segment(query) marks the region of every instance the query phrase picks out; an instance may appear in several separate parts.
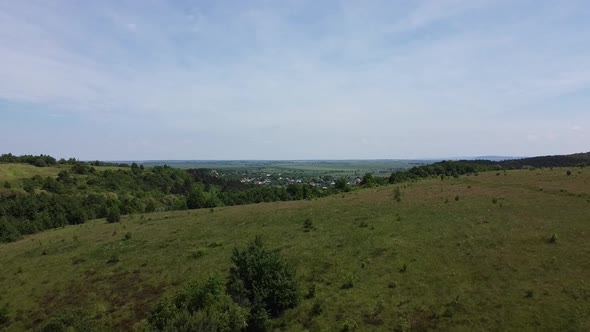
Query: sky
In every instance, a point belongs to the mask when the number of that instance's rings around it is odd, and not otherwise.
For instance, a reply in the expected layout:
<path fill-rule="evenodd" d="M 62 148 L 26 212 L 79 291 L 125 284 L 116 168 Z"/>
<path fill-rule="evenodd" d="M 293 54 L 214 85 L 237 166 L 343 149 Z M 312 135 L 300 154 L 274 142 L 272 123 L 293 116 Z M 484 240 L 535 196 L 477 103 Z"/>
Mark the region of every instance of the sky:
<path fill-rule="evenodd" d="M 0 153 L 43 154 L 87 160 L 222 159 L 402 159 L 492 155 L 529 156 L 590 151 L 590 5 L 589 1 L 492 0 L 358 1 L 154 1 L 1 0 L 0 5 Z"/>

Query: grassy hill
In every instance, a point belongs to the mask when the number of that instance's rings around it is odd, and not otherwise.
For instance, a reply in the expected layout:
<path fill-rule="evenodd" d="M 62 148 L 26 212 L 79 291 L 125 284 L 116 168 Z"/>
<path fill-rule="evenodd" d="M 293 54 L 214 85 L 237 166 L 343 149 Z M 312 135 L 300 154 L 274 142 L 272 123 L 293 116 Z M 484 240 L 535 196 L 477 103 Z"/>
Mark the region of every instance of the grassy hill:
<path fill-rule="evenodd" d="M 0 183 L 4 183 L 4 181 L 8 181 L 10 183 L 15 183 L 19 180 L 34 177 L 32 176 L 38 175 L 42 177 L 56 177 L 61 171 L 70 169 L 72 165 L 56 165 L 44 167 L 37 167 L 29 164 L 19 163 L 0 163 Z M 107 166 L 94 166 L 99 170 L 110 170 L 123 169 L 119 167 Z"/>
<path fill-rule="evenodd" d="M 23 164 L 15 163 L 17 164 L 8 163 L 4 164 L 0 163 L 0 182 L 8 181 L 9 182 L 13 182 L 20 179 L 26 178 L 30 178 L 36 175 L 44 177 L 49 176 L 56 176 L 61 171 L 69 168 L 69 165 L 61 165 L 46 167 L 38 167 L 31 165 L 27 164 Z"/>
<path fill-rule="evenodd" d="M 269 247 L 275 249 L 295 265 L 302 290 L 315 285 L 317 298 L 304 301 L 275 321 L 275 327 L 286 330 L 338 331 L 347 326 L 360 330 L 429 330 L 590 330 L 590 215 L 590 170 L 575 168 L 568 177 L 564 168 L 481 173 L 477 176 L 423 180 L 415 183 L 367 189 L 311 201 L 298 201 L 138 215 L 124 218 L 120 224 L 106 224 L 104 220 L 42 232 L 13 243 L 0 244 L 0 307 L 7 305 L 12 322 L 6 329 L 11 332 L 34 328 L 67 307 L 82 308 L 91 314 L 104 329 L 128 330 L 142 327 L 142 321 L 161 296 L 172 294 L 189 281 L 206 278 L 211 273 L 227 274 L 232 247 L 242 245 L 261 233 Z M 322 308 L 319 315 L 312 314 L 312 307 L 317 300 Z M 305 233 L 303 224 L 309 218 L 314 229 Z M 394 200 L 394 188 L 401 188 L 401 202 Z M 556 243 L 549 241 L 555 233 Z"/>

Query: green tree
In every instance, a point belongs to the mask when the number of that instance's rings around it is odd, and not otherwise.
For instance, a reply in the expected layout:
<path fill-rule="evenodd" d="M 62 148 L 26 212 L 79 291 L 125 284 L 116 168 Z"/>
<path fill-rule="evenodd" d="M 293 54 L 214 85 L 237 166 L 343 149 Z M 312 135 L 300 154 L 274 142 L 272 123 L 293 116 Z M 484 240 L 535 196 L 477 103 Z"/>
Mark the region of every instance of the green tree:
<path fill-rule="evenodd" d="M 131 169 L 132 173 L 136 175 L 140 173 L 141 170 L 140 169 L 137 163 L 133 162 L 131 166 Z"/>
<path fill-rule="evenodd" d="M 121 217 L 119 208 L 115 206 L 116 207 L 114 207 L 110 209 L 106 218 L 107 222 L 110 223 L 115 223 L 120 222 Z"/>
<path fill-rule="evenodd" d="M 243 249 L 234 248 L 231 259 L 233 264 L 226 285 L 228 293 L 237 303 L 250 307 L 252 315 L 249 321 L 249 329 L 256 330 L 265 330 L 265 320 L 260 318 L 266 316 L 275 317 L 285 310 L 296 306 L 298 302 L 298 291 L 294 269 L 280 256 L 276 253 L 266 249 L 260 237 L 258 237 Z"/>
<path fill-rule="evenodd" d="M 21 234 L 15 225 L 9 221 L 3 218 L 0 218 L 0 243 L 3 242 L 12 242 L 22 238 Z"/>
<path fill-rule="evenodd" d="M 335 181 L 335 188 L 346 192 L 350 191 L 350 187 L 347 182 L 345 178 L 339 178 L 339 179 Z"/>
<path fill-rule="evenodd" d="M 189 209 L 197 209 L 207 207 L 208 203 L 208 199 L 207 196 L 200 187 L 192 190 L 188 195 L 186 199 L 186 205 L 187 205 Z"/>
<path fill-rule="evenodd" d="M 366 173 L 363 177 L 360 184 L 366 187 L 373 187 L 376 185 L 376 181 L 372 174 L 370 173 Z"/>

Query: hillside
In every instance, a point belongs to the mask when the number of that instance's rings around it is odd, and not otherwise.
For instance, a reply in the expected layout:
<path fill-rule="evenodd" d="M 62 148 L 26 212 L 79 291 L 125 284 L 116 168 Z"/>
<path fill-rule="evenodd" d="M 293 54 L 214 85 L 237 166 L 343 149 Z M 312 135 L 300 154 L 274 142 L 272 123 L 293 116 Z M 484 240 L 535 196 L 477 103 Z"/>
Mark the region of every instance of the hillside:
<path fill-rule="evenodd" d="M 3 183 L 6 181 L 10 183 L 14 183 L 18 180 L 32 177 L 36 175 L 43 176 L 41 177 L 51 176 L 56 177 L 60 171 L 70 168 L 67 166 L 61 165 L 49 167 L 37 167 L 32 165 L 26 164 L 10 163 L 4 164 L 0 163 L 0 182 Z"/>
<path fill-rule="evenodd" d="M 304 299 L 299 305 L 274 321 L 275 326 L 285 330 L 341 330 L 347 326 L 359 330 L 429 330 L 590 330 L 590 253 L 588 212 L 590 208 L 590 171 L 578 167 L 568 176 L 565 169 L 520 170 L 481 173 L 477 176 L 423 180 L 410 184 L 391 185 L 313 200 L 269 203 L 221 208 L 133 215 L 116 224 L 106 224 L 104 219 L 30 235 L 19 241 L 0 245 L 0 307 L 7 306 L 11 323 L 6 330 L 15 331 L 37 327 L 66 308 L 82 308 L 103 329 L 128 330 L 141 327 L 146 316 L 161 296 L 172 294 L 188 282 L 202 279 L 213 273 L 226 274 L 232 249 L 262 234 L 270 248 L 275 249 L 295 266 L 301 290 L 316 287 L 316 299 Z M 306 219 L 312 220 L 313 230 L 305 233 L 303 225 Z M 394 188 L 401 188 L 401 202 L 394 200 Z M 311 308 L 317 301 L 321 308 L 319 314 Z M 554 233 L 558 241 L 549 242 Z"/>

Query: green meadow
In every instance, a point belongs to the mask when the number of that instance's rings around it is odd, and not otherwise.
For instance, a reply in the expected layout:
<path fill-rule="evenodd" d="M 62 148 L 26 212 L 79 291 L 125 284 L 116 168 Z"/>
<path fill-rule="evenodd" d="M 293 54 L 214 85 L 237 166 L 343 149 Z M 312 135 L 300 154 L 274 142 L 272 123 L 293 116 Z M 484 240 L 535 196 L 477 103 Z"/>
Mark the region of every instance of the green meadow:
<path fill-rule="evenodd" d="M 0 163 L 0 181 L 2 182 L 7 181 L 12 183 L 19 179 L 30 178 L 36 175 L 44 177 L 49 176 L 56 176 L 61 171 L 70 167 L 69 165 L 61 165 L 46 167 L 37 167 L 32 165 L 26 164 L 14 163 L 16 164 L 6 163 Z"/>
<path fill-rule="evenodd" d="M 258 235 L 262 235 L 268 247 L 278 252 L 295 267 L 302 299 L 298 306 L 272 321 L 274 329 L 288 331 L 428 331 L 589 331 L 590 325 L 590 170 L 571 168 L 571 176 L 562 168 L 483 173 L 455 178 L 421 180 L 416 182 L 365 189 L 314 200 L 268 203 L 220 208 L 132 215 L 124 217 L 120 223 L 108 224 L 103 219 L 34 234 L 12 243 L 0 244 L 0 307 L 6 306 L 11 323 L 6 328 L 7 332 L 34 329 L 64 309 L 80 308 L 96 320 L 100 330 L 143 330 L 147 315 L 160 297 L 172 295 L 189 282 L 204 279 L 213 274 L 227 276 L 233 247 L 241 247 Z M 24 176 L 6 171 L 10 165 L 1 165 L 1 180 Z M 315 288 L 315 297 L 307 300 L 305 296 L 311 286 Z M 394 198 L 396 187 L 402 193 L 399 201 Z"/>

